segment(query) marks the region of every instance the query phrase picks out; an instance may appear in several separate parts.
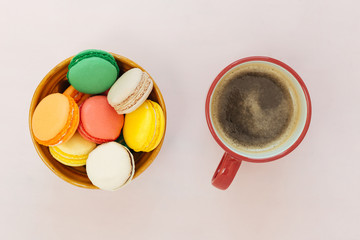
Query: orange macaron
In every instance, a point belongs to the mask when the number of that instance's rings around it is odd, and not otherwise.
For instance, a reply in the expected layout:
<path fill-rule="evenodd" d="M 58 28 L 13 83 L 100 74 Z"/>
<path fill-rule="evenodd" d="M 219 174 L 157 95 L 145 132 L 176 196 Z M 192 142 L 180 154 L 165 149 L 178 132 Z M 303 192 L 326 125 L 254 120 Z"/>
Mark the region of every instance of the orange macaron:
<path fill-rule="evenodd" d="M 79 122 L 79 110 L 78 106 L 73 98 L 68 95 L 63 94 L 59 93 L 54 93 L 47 96 L 39 103 L 35 109 L 32 119 L 31 125 L 34 136 L 36 141 L 40 144 L 47 146 L 54 146 L 67 141 L 73 136 L 77 129 Z"/>
<path fill-rule="evenodd" d="M 79 107 L 87 98 L 88 98 L 92 95 L 88 94 L 82 93 L 78 91 L 71 85 L 62 93 L 69 96 L 73 98 Z"/>

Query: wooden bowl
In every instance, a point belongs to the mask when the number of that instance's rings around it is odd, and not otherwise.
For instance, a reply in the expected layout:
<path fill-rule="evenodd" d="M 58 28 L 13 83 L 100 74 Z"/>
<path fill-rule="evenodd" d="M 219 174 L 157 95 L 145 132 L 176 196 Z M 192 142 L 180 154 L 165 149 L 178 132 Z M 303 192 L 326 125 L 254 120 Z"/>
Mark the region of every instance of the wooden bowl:
<path fill-rule="evenodd" d="M 48 73 L 40 83 L 35 91 L 31 102 L 29 114 L 29 126 L 33 144 L 38 154 L 44 163 L 58 176 L 64 180 L 76 186 L 92 189 L 97 189 L 97 187 L 92 184 L 87 175 L 85 166 L 79 167 L 71 167 L 62 164 L 53 158 L 49 151 L 48 147 L 40 145 L 35 141 L 31 126 L 33 112 L 40 101 L 49 94 L 58 92 L 62 93 L 69 85 L 66 75 L 68 70 L 68 66 L 72 58 L 72 56 L 57 65 Z M 152 152 L 142 152 L 134 153 L 135 167 L 135 171 L 134 178 L 138 177 L 154 160 L 162 147 L 164 136 L 159 144 Z M 120 74 L 132 68 L 136 67 L 145 71 L 143 68 L 134 62 L 122 56 L 111 53 L 115 58 L 120 69 Z M 152 78 L 154 86 L 152 91 L 148 99 L 157 102 L 162 108 L 166 119 L 166 109 L 163 97 L 158 87 Z"/>

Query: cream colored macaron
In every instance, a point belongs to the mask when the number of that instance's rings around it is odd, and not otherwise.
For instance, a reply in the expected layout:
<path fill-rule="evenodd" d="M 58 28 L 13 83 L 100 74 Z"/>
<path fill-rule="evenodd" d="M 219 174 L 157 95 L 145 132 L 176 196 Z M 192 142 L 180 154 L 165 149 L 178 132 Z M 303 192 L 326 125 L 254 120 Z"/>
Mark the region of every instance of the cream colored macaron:
<path fill-rule="evenodd" d="M 149 96 L 153 88 L 153 84 L 152 80 L 147 73 L 138 68 L 132 68 L 123 74 L 113 85 L 110 89 L 107 96 L 108 101 L 111 106 L 115 109 L 118 114 L 126 114 L 131 112 L 138 108 Z"/>
<path fill-rule="evenodd" d="M 100 145 L 91 152 L 88 157 L 86 167 L 87 174 L 91 182 L 96 186 L 103 190 L 113 191 L 123 186 L 131 181 L 135 171 L 135 164 L 133 156 L 127 148 L 120 144 L 116 142 L 109 142 Z"/>

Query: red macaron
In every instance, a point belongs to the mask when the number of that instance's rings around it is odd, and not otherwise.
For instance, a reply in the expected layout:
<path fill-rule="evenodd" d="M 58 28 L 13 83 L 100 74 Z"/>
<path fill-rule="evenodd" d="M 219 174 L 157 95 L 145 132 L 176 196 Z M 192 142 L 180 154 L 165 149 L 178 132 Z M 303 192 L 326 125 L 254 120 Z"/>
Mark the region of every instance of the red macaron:
<path fill-rule="evenodd" d="M 81 135 L 86 139 L 95 143 L 100 144 L 116 140 L 119 136 L 124 123 L 124 115 L 119 115 L 115 110 L 108 102 L 106 96 L 94 96 L 87 99 L 83 103 L 80 107 L 80 121 L 78 130 Z"/>

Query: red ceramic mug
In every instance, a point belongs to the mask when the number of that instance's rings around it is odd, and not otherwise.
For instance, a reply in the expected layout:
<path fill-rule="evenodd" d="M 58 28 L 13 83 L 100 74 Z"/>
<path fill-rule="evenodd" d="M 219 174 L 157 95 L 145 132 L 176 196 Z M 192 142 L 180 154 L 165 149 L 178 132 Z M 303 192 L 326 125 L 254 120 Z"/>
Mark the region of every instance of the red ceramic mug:
<path fill-rule="evenodd" d="M 254 56 L 241 59 L 234 62 L 222 70 L 213 82 L 207 94 L 205 110 L 207 122 L 209 128 L 212 135 L 216 141 L 225 151 L 220 163 L 212 179 L 212 184 L 216 187 L 223 190 L 227 189 L 233 180 L 239 168 L 242 161 L 255 162 L 269 162 L 285 156 L 294 150 L 298 146 L 305 136 L 309 127 L 311 116 L 311 100 L 307 89 L 304 83 L 298 74 L 294 70 L 284 63 L 278 60 L 272 58 L 259 56 Z M 291 134 L 287 135 L 286 139 L 266 149 L 259 149 L 255 151 L 249 150 L 236 149 L 228 143 L 220 133 L 219 127 L 214 126 L 214 120 L 212 117 L 212 110 L 211 106 L 213 94 L 217 87 L 229 72 L 241 68 L 247 67 L 258 64 L 284 75 L 289 83 L 289 89 L 292 101 L 296 102 L 296 108 L 297 114 L 296 123 L 291 131 Z"/>

